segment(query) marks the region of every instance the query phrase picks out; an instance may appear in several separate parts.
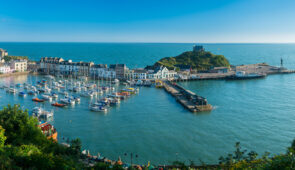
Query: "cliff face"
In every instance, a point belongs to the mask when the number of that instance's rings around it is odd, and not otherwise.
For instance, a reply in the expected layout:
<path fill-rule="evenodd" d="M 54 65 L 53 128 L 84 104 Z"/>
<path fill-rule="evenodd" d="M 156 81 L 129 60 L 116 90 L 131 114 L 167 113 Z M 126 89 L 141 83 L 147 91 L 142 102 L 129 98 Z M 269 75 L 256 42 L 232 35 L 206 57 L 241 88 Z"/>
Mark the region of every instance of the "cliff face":
<path fill-rule="evenodd" d="M 166 68 L 172 69 L 177 68 L 177 65 L 189 65 L 194 69 L 203 70 L 207 70 L 211 68 L 209 67 L 229 67 L 230 65 L 228 60 L 222 55 L 215 55 L 210 52 L 202 51 L 198 52 L 192 51 L 187 51 L 175 57 L 167 57 L 163 58 L 155 63 L 154 66 L 155 67 L 162 65 L 168 67 Z"/>

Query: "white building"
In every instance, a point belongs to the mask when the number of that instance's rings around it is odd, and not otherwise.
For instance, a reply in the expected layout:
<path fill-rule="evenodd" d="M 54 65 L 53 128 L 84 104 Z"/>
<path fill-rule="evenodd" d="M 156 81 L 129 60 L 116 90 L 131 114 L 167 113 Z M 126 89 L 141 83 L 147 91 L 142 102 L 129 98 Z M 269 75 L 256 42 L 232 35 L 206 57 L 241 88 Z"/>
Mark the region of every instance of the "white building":
<path fill-rule="evenodd" d="M 40 61 L 40 70 L 44 73 L 51 74 L 55 74 L 59 72 L 59 66 L 60 62 L 61 62 L 65 61 L 61 58 L 53 57 L 42 57 Z"/>
<path fill-rule="evenodd" d="M 116 78 L 116 71 L 114 69 L 106 67 L 108 66 L 104 64 L 97 64 L 93 65 L 90 69 L 90 73 L 91 77 L 96 79 L 103 78 L 109 78 L 113 79 Z"/>
<path fill-rule="evenodd" d="M 5 62 L 4 59 L 5 56 L 8 56 L 8 52 L 5 50 L 0 48 L 0 63 L 4 63 Z"/>
<path fill-rule="evenodd" d="M 10 68 L 14 71 L 22 72 L 27 71 L 27 60 L 14 60 L 10 62 Z"/>
<path fill-rule="evenodd" d="M 153 70 L 138 69 L 130 70 L 125 74 L 125 78 L 129 80 L 132 79 L 138 79 L 136 80 L 145 79 L 149 79 L 153 80 L 160 79 L 171 79 L 175 78 L 176 72 L 172 70 L 172 71 L 167 69 L 166 67 L 158 67 L 157 69 Z"/>
<path fill-rule="evenodd" d="M 4 56 L 8 56 L 8 52 L 5 50 L 0 48 L 0 58 L 3 58 Z"/>
<path fill-rule="evenodd" d="M 44 73 L 58 75 L 65 75 L 70 76 L 68 75 L 77 76 L 89 76 L 91 68 L 94 63 L 92 62 L 72 62 L 72 60 L 65 61 L 61 58 L 45 57 L 40 60 L 40 70 Z"/>
<path fill-rule="evenodd" d="M 10 66 L 6 65 L 0 65 L 0 73 L 2 74 L 11 73 L 12 72 L 10 68 Z"/>
<path fill-rule="evenodd" d="M 133 79 L 147 79 L 147 74 L 148 72 L 146 70 L 142 69 L 135 69 L 134 71 L 133 69 L 132 78 Z"/>
<path fill-rule="evenodd" d="M 150 79 L 173 79 L 177 73 L 173 70 L 169 70 L 165 67 L 163 67 L 161 66 L 154 70 L 149 70 L 149 72 L 147 78 Z"/>

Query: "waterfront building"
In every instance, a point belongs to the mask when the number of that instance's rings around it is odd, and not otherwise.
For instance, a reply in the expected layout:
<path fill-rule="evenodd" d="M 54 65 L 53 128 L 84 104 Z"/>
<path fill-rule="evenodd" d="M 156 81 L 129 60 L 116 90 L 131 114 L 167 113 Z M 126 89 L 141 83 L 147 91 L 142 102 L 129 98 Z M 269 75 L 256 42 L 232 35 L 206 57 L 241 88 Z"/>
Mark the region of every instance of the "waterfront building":
<path fill-rule="evenodd" d="M 125 64 L 112 64 L 108 67 L 111 69 L 115 70 L 116 74 L 116 77 L 119 79 L 124 79 L 125 77 L 126 72 L 129 70 Z"/>
<path fill-rule="evenodd" d="M 92 78 L 108 78 L 115 79 L 116 77 L 116 71 L 114 69 L 110 68 L 108 68 L 106 64 L 97 64 L 93 65 L 90 69 L 90 74 Z"/>
<path fill-rule="evenodd" d="M 36 72 L 41 68 L 39 66 L 41 65 L 37 62 L 33 61 L 29 61 L 27 64 L 27 70 L 30 71 Z"/>
<path fill-rule="evenodd" d="M 75 73 L 76 71 L 73 66 L 72 60 L 66 60 L 68 61 L 63 61 L 59 62 L 58 67 L 58 74 L 61 75 L 70 75 Z"/>
<path fill-rule="evenodd" d="M 81 61 L 73 64 L 75 72 L 76 70 L 75 75 L 78 76 L 88 76 L 86 77 L 90 76 L 90 71 L 91 67 L 95 64 L 92 62 L 83 62 Z"/>
<path fill-rule="evenodd" d="M 3 57 L 8 56 L 8 52 L 5 50 L 0 48 L 0 59 L 1 61 Z"/>
<path fill-rule="evenodd" d="M 173 79 L 177 73 L 173 70 L 169 70 L 165 67 L 161 66 L 152 71 L 149 71 L 148 75 L 148 79 Z"/>
<path fill-rule="evenodd" d="M 65 61 L 64 59 L 55 57 L 43 57 L 40 61 L 40 71 L 47 74 L 58 75 L 63 75 L 70 76 L 68 75 L 77 76 L 90 76 L 90 69 L 93 64 L 94 66 L 94 63 L 92 62 L 81 62 L 83 61 L 77 62 L 72 62 L 72 60 L 69 60 Z"/>
<path fill-rule="evenodd" d="M 60 62 L 64 61 L 64 59 L 55 57 L 42 57 L 40 61 L 40 71 L 47 74 L 54 74 L 54 75 L 58 73 L 59 73 L 59 66 Z"/>
<path fill-rule="evenodd" d="M 194 45 L 193 47 L 193 51 L 195 52 L 199 52 L 204 51 L 206 50 L 202 47 L 204 46 L 198 45 Z"/>
<path fill-rule="evenodd" d="M 132 75 L 132 79 L 147 79 L 148 71 L 144 69 L 134 69 Z"/>
<path fill-rule="evenodd" d="M 10 68 L 14 71 L 22 72 L 27 71 L 27 60 L 12 60 L 10 63 Z"/>
<path fill-rule="evenodd" d="M 128 70 L 125 72 L 124 78 L 127 80 L 129 80 L 133 79 L 133 74 L 134 70 L 130 70 L 132 69 Z"/>
<path fill-rule="evenodd" d="M 63 61 L 59 63 L 58 64 L 58 71 L 57 69 L 58 74 L 69 76 L 71 76 L 69 75 L 77 77 L 80 76 L 90 76 L 90 72 L 91 66 L 95 63 L 91 62 L 72 62 L 72 60 L 66 60 L 68 61 Z"/>
<path fill-rule="evenodd" d="M 0 67 L 0 73 L 2 74 L 11 73 L 12 71 L 9 65 L 1 64 Z"/>
<path fill-rule="evenodd" d="M 127 80 L 134 79 L 138 79 L 136 80 L 143 79 L 157 80 L 160 79 L 174 79 L 176 74 L 178 73 L 173 70 L 169 70 L 165 67 L 161 66 L 154 70 L 148 70 L 140 68 L 138 69 L 129 70 L 125 73 L 125 77 Z"/>

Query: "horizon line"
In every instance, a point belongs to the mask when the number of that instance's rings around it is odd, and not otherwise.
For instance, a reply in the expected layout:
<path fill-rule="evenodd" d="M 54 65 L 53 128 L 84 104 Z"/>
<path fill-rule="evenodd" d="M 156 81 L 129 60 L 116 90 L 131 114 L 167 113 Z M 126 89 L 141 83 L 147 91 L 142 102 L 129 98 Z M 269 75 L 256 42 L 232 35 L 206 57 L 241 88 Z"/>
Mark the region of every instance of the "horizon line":
<path fill-rule="evenodd" d="M 116 41 L 112 42 L 104 41 L 0 41 L 0 43 L 123 43 L 121 44 L 126 43 L 126 44 L 130 43 L 155 44 L 157 43 L 162 44 L 295 44 L 295 42 L 151 42 L 133 41 Z"/>

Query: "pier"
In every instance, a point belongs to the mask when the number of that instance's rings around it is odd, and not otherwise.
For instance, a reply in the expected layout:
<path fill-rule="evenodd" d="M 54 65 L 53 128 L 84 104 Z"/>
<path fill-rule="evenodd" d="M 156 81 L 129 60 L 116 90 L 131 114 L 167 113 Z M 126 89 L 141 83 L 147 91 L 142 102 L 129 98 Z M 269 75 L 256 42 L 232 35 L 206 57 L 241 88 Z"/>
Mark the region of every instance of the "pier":
<path fill-rule="evenodd" d="M 169 81 L 165 81 L 164 83 L 163 81 L 163 86 L 166 92 L 167 92 L 173 96 L 176 100 L 178 102 L 191 112 L 195 112 L 210 111 L 212 110 L 212 106 L 209 104 L 208 103 L 206 98 L 199 96 L 196 94 L 192 92 L 173 82 Z"/>
<path fill-rule="evenodd" d="M 190 81 L 209 80 L 225 80 L 229 77 L 234 76 L 238 71 L 242 71 L 246 73 L 250 73 L 263 74 L 267 76 L 269 75 L 278 74 L 288 74 L 295 73 L 295 70 L 289 70 L 283 67 L 272 66 L 265 63 L 258 63 L 256 64 L 250 64 L 246 65 L 232 66 L 230 70 L 228 72 L 224 73 L 197 73 L 188 75 L 187 78 L 183 79 L 172 79 L 171 81 L 175 82 L 182 81 Z"/>

